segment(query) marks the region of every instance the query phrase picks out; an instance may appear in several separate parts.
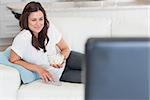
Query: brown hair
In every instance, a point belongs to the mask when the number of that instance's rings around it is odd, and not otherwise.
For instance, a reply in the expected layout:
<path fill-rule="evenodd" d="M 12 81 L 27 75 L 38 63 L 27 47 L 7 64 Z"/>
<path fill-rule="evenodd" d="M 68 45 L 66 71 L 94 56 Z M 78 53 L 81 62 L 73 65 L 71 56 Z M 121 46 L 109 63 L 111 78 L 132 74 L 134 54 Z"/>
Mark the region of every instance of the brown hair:
<path fill-rule="evenodd" d="M 47 32 L 49 25 L 49 21 L 47 19 L 46 13 L 44 9 L 40 3 L 38 2 L 37 2 L 31 1 L 33 2 L 29 2 L 24 8 L 19 21 L 19 24 L 21 28 L 21 30 L 25 29 L 30 31 L 32 35 L 32 45 L 38 50 L 40 50 L 41 47 L 45 53 L 46 51 L 46 47 L 44 47 L 48 44 L 49 40 L 48 35 L 47 37 Z M 43 29 L 39 32 L 38 37 L 39 38 L 36 38 L 32 31 L 29 29 L 28 22 L 28 18 L 31 13 L 34 12 L 38 11 L 39 10 L 43 13 L 44 17 L 44 25 Z M 45 41 L 47 38 L 47 42 L 46 40 L 47 43 L 45 45 Z"/>

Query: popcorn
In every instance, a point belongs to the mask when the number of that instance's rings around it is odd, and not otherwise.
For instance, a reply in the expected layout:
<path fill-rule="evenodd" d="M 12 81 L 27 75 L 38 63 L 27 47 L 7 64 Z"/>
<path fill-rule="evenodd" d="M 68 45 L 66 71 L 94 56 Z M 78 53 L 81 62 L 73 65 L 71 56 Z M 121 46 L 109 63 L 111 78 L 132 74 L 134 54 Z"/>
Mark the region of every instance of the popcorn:
<path fill-rule="evenodd" d="M 52 56 L 48 55 L 48 59 L 50 64 L 62 64 L 64 60 L 64 56 L 60 53 L 59 53 L 55 55 L 50 55 Z"/>

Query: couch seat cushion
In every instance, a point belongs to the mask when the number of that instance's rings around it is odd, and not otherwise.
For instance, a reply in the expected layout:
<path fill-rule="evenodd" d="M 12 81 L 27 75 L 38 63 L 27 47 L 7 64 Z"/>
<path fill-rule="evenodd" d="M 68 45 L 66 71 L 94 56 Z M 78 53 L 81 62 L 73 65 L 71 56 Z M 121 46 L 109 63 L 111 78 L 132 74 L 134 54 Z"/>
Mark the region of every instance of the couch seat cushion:
<path fill-rule="evenodd" d="M 18 92 L 18 100 L 84 100 L 84 86 L 83 84 L 73 83 L 66 82 L 62 82 L 62 85 L 61 86 L 57 86 L 49 84 L 43 83 L 42 80 L 38 80 L 31 83 L 22 85 L 21 86 Z"/>

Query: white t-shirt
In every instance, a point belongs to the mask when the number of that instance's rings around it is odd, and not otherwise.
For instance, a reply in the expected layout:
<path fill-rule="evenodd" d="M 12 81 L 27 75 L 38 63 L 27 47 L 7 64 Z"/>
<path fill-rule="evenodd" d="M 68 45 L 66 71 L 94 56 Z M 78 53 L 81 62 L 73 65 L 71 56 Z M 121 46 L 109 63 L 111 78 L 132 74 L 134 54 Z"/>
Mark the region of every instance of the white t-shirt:
<path fill-rule="evenodd" d="M 41 48 L 41 50 L 37 50 L 34 46 L 33 48 L 31 41 L 32 43 L 32 36 L 29 30 L 25 30 L 25 29 L 20 32 L 15 38 L 12 44 L 11 49 L 24 60 L 30 63 L 40 65 L 45 68 L 52 71 L 60 78 L 61 75 L 64 69 L 65 64 L 64 63 L 63 67 L 58 69 L 59 68 L 55 68 L 51 66 L 50 66 L 47 55 L 53 55 L 58 53 L 59 51 L 56 45 L 60 40 L 61 40 L 62 36 L 60 33 L 51 22 L 50 24 L 50 28 L 49 26 L 48 33 L 49 41 L 46 47 L 47 52 L 45 54 Z"/>

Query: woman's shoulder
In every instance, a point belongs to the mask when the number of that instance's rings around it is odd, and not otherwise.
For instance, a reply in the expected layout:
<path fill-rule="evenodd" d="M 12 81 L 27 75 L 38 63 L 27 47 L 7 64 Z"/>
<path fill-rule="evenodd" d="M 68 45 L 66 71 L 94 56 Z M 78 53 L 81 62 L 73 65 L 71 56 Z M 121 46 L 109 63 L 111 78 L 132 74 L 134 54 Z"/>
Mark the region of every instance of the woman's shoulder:
<path fill-rule="evenodd" d="M 47 29 L 51 30 L 55 30 L 56 28 L 55 23 L 53 21 L 49 21 L 49 28 Z"/>
<path fill-rule="evenodd" d="M 24 29 L 21 31 L 19 32 L 21 33 L 17 34 L 23 37 L 27 37 L 31 36 L 31 32 L 28 30 Z"/>
<path fill-rule="evenodd" d="M 23 30 L 18 33 L 20 34 L 17 34 L 16 38 L 23 39 L 27 39 L 32 37 L 31 32 L 29 30 L 23 29 Z"/>
<path fill-rule="evenodd" d="M 49 26 L 48 31 L 49 35 L 54 35 L 58 33 L 60 34 L 60 30 L 59 32 L 58 27 L 57 29 L 55 23 L 51 22 L 53 21 L 49 21 Z"/>

